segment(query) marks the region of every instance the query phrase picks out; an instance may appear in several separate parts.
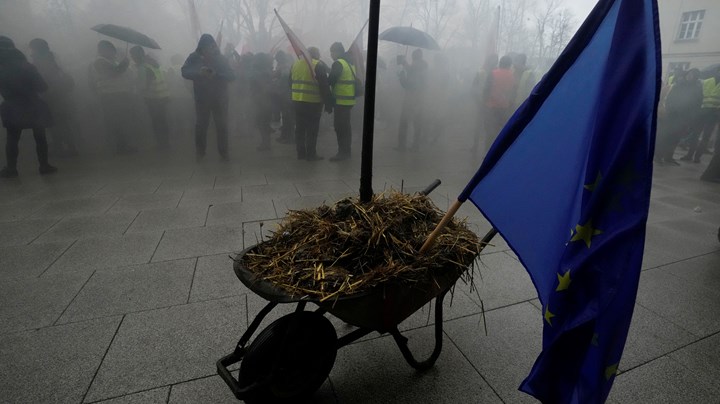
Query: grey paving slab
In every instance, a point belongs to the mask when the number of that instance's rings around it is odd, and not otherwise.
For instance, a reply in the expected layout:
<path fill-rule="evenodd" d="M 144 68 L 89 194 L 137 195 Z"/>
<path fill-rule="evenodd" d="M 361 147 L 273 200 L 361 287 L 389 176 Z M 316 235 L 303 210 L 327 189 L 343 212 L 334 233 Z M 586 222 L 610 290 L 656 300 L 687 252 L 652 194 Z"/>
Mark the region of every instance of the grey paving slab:
<path fill-rule="evenodd" d="M 247 186 L 242 187 L 242 196 L 244 202 L 255 201 L 270 203 L 271 200 L 284 199 L 301 196 L 293 183 L 281 183 L 277 184 L 271 183 L 267 185 Z"/>
<path fill-rule="evenodd" d="M 91 198 L 105 185 L 101 183 L 91 182 L 66 182 L 68 181 L 52 184 L 48 184 L 44 187 L 40 188 L 39 192 L 34 193 L 26 198 L 36 201 L 53 202 L 53 201 L 70 200 L 82 198 Z"/>
<path fill-rule="evenodd" d="M 242 235 L 243 239 L 242 246 L 243 249 L 248 248 L 268 239 L 270 237 L 278 230 L 281 219 L 276 219 L 274 220 L 265 220 L 243 223 L 242 230 Z"/>
<path fill-rule="evenodd" d="M 635 305 L 633 316 L 621 362 L 619 368 L 623 371 L 651 361 L 667 353 L 671 352 L 696 340 L 696 336 L 647 309 L 639 305 Z"/>
<path fill-rule="evenodd" d="M 120 317 L 115 317 L 45 328 L 8 335 L 0 335 L 0 380 L 2 380 L 2 395 L 0 401 L 10 403 L 80 403 L 92 380 L 96 370 L 100 366 L 103 356 L 113 337 L 120 322 Z"/>
<path fill-rule="evenodd" d="M 89 274 L 81 273 L 65 274 L 36 278 L 4 280 L 0 285 L 0 333 L 5 333 L 35 328 L 51 326 L 60 316 L 89 278 Z"/>
<path fill-rule="evenodd" d="M 537 293 L 527 272 L 520 262 L 504 252 L 485 254 L 480 257 L 479 264 L 476 262 L 474 279 L 475 285 L 478 289 L 477 293 L 473 293 L 469 296 L 479 304 L 478 297 L 483 301 L 485 309 L 488 310 L 529 300 L 537 297 Z"/>
<path fill-rule="evenodd" d="M 156 193 L 173 192 L 177 191 L 181 192 L 193 190 L 212 190 L 215 182 L 215 176 L 211 176 L 209 177 L 195 177 L 183 179 L 166 179 L 161 182 L 161 184 L 156 191 Z"/>
<path fill-rule="evenodd" d="M 32 278 L 40 275 L 71 245 L 71 241 L 62 241 L 53 243 L 0 247 L 0 277 L 4 280 L 23 278 Z"/>
<path fill-rule="evenodd" d="M 406 363 L 392 338 L 388 336 L 344 347 L 339 350 L 335 365 L 330 375 L 339 403 L 440 403 L 469 402 L 498 403 L 502 402 L 493 390 L 475 370 L 463 355 L 452 343 L 449 338 L 444 337 L 442 353 L 433 368 L 425 372 L 417 372 Z M 433 327 L 426 327 L 403 334 L 409 338 L 410 349 L 419 357 L 427 356 L 434 346 Z"/>
<path fill-rule="evenodd" d="M 73 322 L 88 319 L 129 313 L 139 311 L 182 304 L 187 302 L 195 268 L 195 259 L 180 260 L 134 266 L 130 269 L 116 271 L 110 270 L 95 272 L 58 321 L 58 323 Z"/>
<path fill-rule="evenodd" d="M 47 270 L 46 275 L 58 273 L 84 271 L 113 267 L 141 264 L 149 262 L 162 235 L 159 231 L 154 233 L 141 233 L 110 237 L 78 240 Z"/>
<path fill-rule="evenodd" d="M 667 321 L 676 324 L 681 327 L 699 337 L 703 337 L 720 331 L 720 318 L 716 314 L 720 308 L 720 296 L 715 289 L 708 289 L 704 284 L 676 276 L 666 268 L 661 268 L 644 271 L 641 275 L 637 299 L 637 303 L 645 307 L 663 318 Z"/>
<path fill-rule="evenodd" d="M 236 227 L 220 226 L 209 226 L 207 227 L 201 227 L 182 229 L 175 229 L 166 231 L 152 259 L 153 262 L 160 261 L 218 254 L 223 253 L 239 252 L 242 248 L 242 229 Z"/>
<path fill-rule="evenodd" d="M 199 258 L 197 264 L 190 297 L 190 302 L 209 300 L 242 295 L 250 292 L 239 280 L 236 276 L 233 270 L 233 262 L 230 257 L 230 254 L 220 254 L 218 255 L 208 256 Z"/>
<path fill-rule="evenodd" d="M 133 212 L 123 212 L 125 213 L 107 214 L 100 216 L 72 217 L 62 219 L 51 228 L 36 239 L 33 243 L 44 243 L 56 241 L 73 240 L 92 238 L 97 238 L 107 236 L 120 236 L 126 231 L 137 214 Z"/>
<path fill-rule="evenodd" d="M 341 180 L 325 180 L 323 181 L 318 180 L 314 181 L 295 182 L 295 186 L 300 195 L 300 196 L 321 195 L 332 193 L 350 192 L 354 190 L 345 182 Z"/>
<path fill-rule="evenodd" d="M 242 186 L 257 185 L 263 185 L 267 184 L 267 180 L 264 174 L 259 172 L 249 173 L 244 171 L 241 175 L 235 176 L 217 176 L 214 186 L 215 189 L 222 188 L 238 188 Z"/>
<path fill-rule="evenodd" d="M 208 208 L 203 206 L 191 206 L 187 207 L 175 207 L 145 210 L 139 213 L 127 230 L 127 234 L 134 233 L 140 233 L 174 229 L 197 227 L 202 227 L 205 223 L 208 212 Z"/>
<path fill-rule="evenodd" d="M 717 252 L 705 255 L 682 261 L 666 267 L 668 271 L 679 278 L 690 280 L 697 284 L 701 284 L 706 288 L 713 290 L 720 290 L 720 252 Z"/>
<path fill-rule="evenodd" d="M 504 402 L 521 403 L 535 403 L 535 399 L 517 390 L 523 380 L 529 373 L 535 360 L 541 349 L 542 323 L 541 312 L 529 303 L 522 303 L 485 313 L 489 335 L 485 336 L 479 316 L 468 317 L 446 322 L 444 328 L 447 335 Z"/>
<path fill-rule="evenodd" d="M 260 201 L 254 202 L 239 202 L 215 204 L 210 206 L 207 218 L 207 226 L 214 226 L 219 225 L 240 227 L 245 222 L 254 220 L 273 219 L 277 217 L 276 210 L 272 202 Z"/>
<path fill-rule="evenodd" d="M 59 221 L 56 219 L 32 219 L 30 220 L 24 220 L 8 222 L 0 222 L 0 246 L 24 245 L 31 242 Z"/>
<path fill-rule="evenodd" d="M 720 334 L 716 334 L 698 341 L 683 348 L 673 352 L 668 355 L 669 357 L 694 373 L 695 377 L 706 382 L 706 384 L 717 386 L 717 381 L 720 376 Z"/>
<path fill-rule="evenodd" d="M 87 198 L 67 200 L 47 203 L 41 208 L 35 211 L 31 217 L 36 218 L 56 218 L 85 216 L 95 216 L 104 214 L 107 211 L 116 203 L 119 198 L 114 195 L 104 195 Z"/>
<path fill-rule="evenodd" d="M 158 189 L 161 184 L 162 180 L 158 179 L 147 180 L 145 179 L 138 179 L 140 180 L 128 181 L 120 181 L 116 182 L 114 181 L 107 184 L 99 190 L 97 191 L 96 195 L 105 195 L 109 194 L 118 195 L 141 194 L 153 193 Z"/>
<path fill-rule="evenodd" d="M 169 386 L 126 395 L 116 398 L 95 402 L 99 404 L 163 404 L 167 403 L 170 391 Z"/>
<path fill-rule="evenodd" d="M 126 316 L 88 392 L 87 401 L 94 401 L 186 381 L 192 379 L 215 374 L 215 361 L 233 350 L 243 326 L 237 319 L 244 316 L 244 310 L 239 297 L 227 299 L 197 303 L 131 314 Z"/>
<path fill-rule="evenodd" d="M 670 255 L 678 260 L 686 259 L 720 250 L 720 244 L 717 243 L 717 236 L 713 236 L 708 234 L 704 236 L 691 232 L 683 231 L 679 228 L 674 227 L 675 221 L 666 221 L 656 224 L 651 224 L 647 226 L 646 245 L 656 250 L 660 250 Z M 709 233 L 711 229 L 710 224 L 704 224 L 693 222 L 693 225 L 698 228 L 704 233 Z"/>
<path fill-rule="evenodd" d="M 609 396 L 614 402 L 632 404 L 681 403 L 712 403 L 717 402 L 717 398 L 720 393 L 717 383 L 710 385 L 698 379 L 696 374 L 672 359 L 666 357 L 662 357 L 652 362 L 625 373 L 620 374 L 616 379 Z"/>
<path fill-rule="evenodd" d="M 136 212 L 153 209 L 174 208 L 177 206 L 182 195 L 182 191 L 175 191 L 173 192 L 168 191 L 155 193 L 123 195 L 113 206 L 107 213 Z"/>
<path fill-rule="evenodd" d="M 45 206 L 48 203 L 44 201 L 34 201 L 30 200 L 28 201 L 13 201 L 13 202 L 0 205 L 0 222 L 12 222 L 27 219 L 35 212 L 39 210 Z"/>
<path fill-rule="evenodd" d="M 209 189 L 189 190 L 185 191 L 178 206 L 182 207 L 191 206 L 204 206 L 215 205 L 223 203 L 238 202 L 242 201 L 242 188 L 222 188 L 220 189 Z"/>

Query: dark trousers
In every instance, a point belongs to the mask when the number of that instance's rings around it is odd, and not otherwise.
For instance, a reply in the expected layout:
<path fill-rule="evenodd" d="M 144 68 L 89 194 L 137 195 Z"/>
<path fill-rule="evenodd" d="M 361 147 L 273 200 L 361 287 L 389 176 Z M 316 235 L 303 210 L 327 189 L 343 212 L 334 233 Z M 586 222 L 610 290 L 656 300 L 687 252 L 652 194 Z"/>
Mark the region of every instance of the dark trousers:
<path fill-rule="evenodd" d="M 691 130 L 691 121 L 690 114 L 677 112 L 673 113 L 671 112 L 663 119 L 660 122 L 656 144 L 655 157 L 670 162 L 673 158 L 675 149 L 682 138 L 686 136 Z"/>
<path fill-rule="evenodd" d="M 159 99 L 155 98 L 146 98 L 145 101 L 150 116 L 157 147 L 164 148 L 169 147 L 169 126 L 167 116 L 167 108 L 169 100 L 168 98 L 163 98 Z"/>
<path fill-rule="evenodd" d="M 692 158 L 697 161 L 699 161 L 703 153 L 707 152 L 707 146 L 715 128 L 720 121 L 720 109 L 714 108 L 706 108 L 701 110 L 700 119 L 701 125 L 701 130 L 694 134 L 690 142 L 688 153 L 685 158 L 688 159 Z"/>
<path fill-rule="evenodd" d="M 294 135 L 295 129 L 295 113 L 293 103 L 290 99 L 280 101 L 282 119 L 281 136 L 282 139 L 292 139 Z"/>
<path fill-rule="evenodd" d="M 486 141 L 486 152 L 489 150 L 509 119 L 511 112 L 509 108 L 497 108 L 487 107 L 485 117 Z"/>
<path fill-rule="evenodd" d="M 414 136 L 412 148 L 417 149 L 422 141 L 424 125 L 423 112 L 421 106 L 421 100 L 406 95 L 403 104 L 400 119 L 398 135 L 398 149 L 406 149 L 408 127 L 410 123 L 412 123 Z"/>
<path fill-rule="evenodd" d="M 223 156 L 227 156 L 228 150 L 228 98 L 224 97 L 216 97 L 214 98 L 196 100 L 195 104 L 196 110 L 196 122 L 195 133 L 196 153 L 200 155 L 204 155 L 206 150 L 207 138 L 207 132 L 211 116 L 215 124 L 215 128 L 217 133 L 217 142 L 218 152 Z"/>
<path fill-rule="evenodd" d="M 311 158 L 316 156 L 316 146 L 319 129 L 320 121 L 322 114 L 322 103 L 294 102 L 295 106 L 295 137 L 297 154 L 298 158 Z"/>
<path fill-rule="evenodd" d="M 336 105 L 333 112 L 334 116 L 334 127 L 336 134 L 338 145 L 338 156 L 342 156 L 349 157 L 351 153 L 352 129 L 351 126 L 351 118 L 352 106 Z"/>
<path fill-rule="evenodd" d="M 112 94 L 100 94 L 100 101 L 104 116 L 107 132 L 115 143 L 116 151 L 122 151 L 129 148 L 129 124 L 134 121 L 133 116 L 133 100 L 130 93 L 114 93 Z"/>
<path fill-rule="evenodd" d="M 23 129 L 9 128 L 7 129 L 6 152 L 6 167 L 11 170 L 15 170 L 17 166 L 17 161 L 19 153 L 18 143 Z M 33 128 L 33 134 L 36 145 L 36 151 L 39 163 L 41 167 L 48 166 L 48 144 L 47 142 L 45 128 Z"/>
<path fill-rule="evenodd" d="M 255 123 L 259 133 L 261 137 L 261 141 L 260 148 L 267 148 L 271 146 L 271 135 L 273 131 L 271 125 L 273 112 L 271 108 L 267 106 L 258 106 L 255 115 Z"/>

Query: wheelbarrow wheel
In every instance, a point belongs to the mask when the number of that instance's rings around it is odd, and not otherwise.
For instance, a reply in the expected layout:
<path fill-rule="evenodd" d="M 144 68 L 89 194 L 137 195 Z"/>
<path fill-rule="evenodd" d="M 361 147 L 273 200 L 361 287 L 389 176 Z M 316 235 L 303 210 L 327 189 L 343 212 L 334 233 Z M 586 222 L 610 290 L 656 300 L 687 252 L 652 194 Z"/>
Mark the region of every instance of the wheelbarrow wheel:
<path fill-rule="evenodd" d="M 316 312 L 300 311 L 285 316 L 275 321 L 260 333 L 250 345 L 240 367 L 239 382 L 246 386 L 258 382 L 258 386 L 244 402 L 250 403 L 296 403 L 308 399 L 324 382 L 332 369 L 336 357 L 337 335 L 334 327 L 328 319 Z"/>

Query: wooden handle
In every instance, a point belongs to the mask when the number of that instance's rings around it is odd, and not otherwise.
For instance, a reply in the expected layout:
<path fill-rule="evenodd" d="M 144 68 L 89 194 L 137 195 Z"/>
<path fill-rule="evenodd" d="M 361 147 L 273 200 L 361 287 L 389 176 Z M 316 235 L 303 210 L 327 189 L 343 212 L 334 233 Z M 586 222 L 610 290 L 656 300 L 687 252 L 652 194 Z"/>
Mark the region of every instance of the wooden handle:
<path fill-rule="evenodd" d="M 440 222 L 429 236 L 423 245 L 420 250 L 420 254 L 424 254 L 434 243 L 436 239 L 444 228 L 451 220 L 462 205 L 463 202 L 456 200 L 447 212 Z"/>

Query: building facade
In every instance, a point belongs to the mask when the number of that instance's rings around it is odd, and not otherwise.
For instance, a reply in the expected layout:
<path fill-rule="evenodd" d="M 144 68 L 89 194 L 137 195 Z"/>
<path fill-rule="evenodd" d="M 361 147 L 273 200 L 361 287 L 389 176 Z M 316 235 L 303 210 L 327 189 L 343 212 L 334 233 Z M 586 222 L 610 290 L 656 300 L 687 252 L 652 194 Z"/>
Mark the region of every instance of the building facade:
<path fill-rule="evenodd" d="M 697 68 L 701 70 L 720 63 L 720 0 L 658 0 L 660 25 L 662 45 L 663 69 L 666 76 L 676 68 L 681 67 L 685 69 L 692 68 Z"/>

